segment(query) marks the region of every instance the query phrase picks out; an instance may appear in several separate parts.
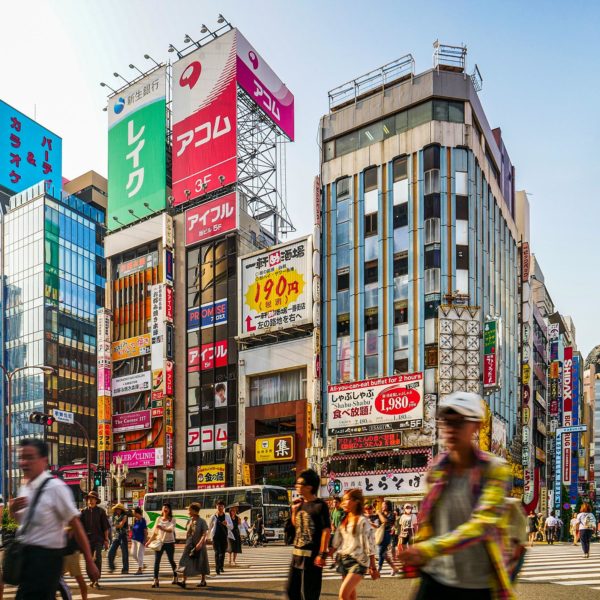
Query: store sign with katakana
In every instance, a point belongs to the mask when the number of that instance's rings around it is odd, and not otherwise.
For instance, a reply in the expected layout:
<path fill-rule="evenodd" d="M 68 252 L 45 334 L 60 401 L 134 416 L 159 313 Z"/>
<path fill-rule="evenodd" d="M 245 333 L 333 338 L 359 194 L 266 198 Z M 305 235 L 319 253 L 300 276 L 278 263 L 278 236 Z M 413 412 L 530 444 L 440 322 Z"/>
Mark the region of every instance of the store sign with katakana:
<path fill-rule="evenodd" d="M 417 429 L 423 426 L 424 407 L 423 398 L 423 373 L 415 373 L 361 381 L 353 383 L 328 386 L 327 419 L 329 435 L 340 435 L 402 429 Z"/>
<path fill-rule="evenodd" d="M 114 230 L 164 209 L 166 205 L 166 87 L 165 68 L 161 67 L 124 90 L 110 98 L 108 106 L 108 230 Z"/>
<path fill-rule="evenodd" d="M 284 435 L 256 438 L 255 443 L 255 456 L 256 462 L 279 462 L 283 461 L 292 462 L 295 460 L 294 453 L 294 434 Z"/>
<path fill-rule="evenodd" d="M 238 230 L 238 218 L 237 193 L 234 192 L 202 204 L 194 208 L 187 210 L 185 214 L 185 245 L 189 246 L 213 238 L 223 234 Z"/>
<path fill-rule="evenodd" d="M 60 197 L 62 186 L 62 139 L 33 120 L 4 102 L 0 100 L 0 184 L 13 192 L 18 193 L 36 184 L 43 182 L 48 193 L 56 197 Z"/>
<path fill-rule="evenodd" d="M 329 484 L 321 487 L 321 497 L 327 497 L 331 495 L 330 488 L 341 490 L 337 495 L 343 495 L 346 491 L 356 488 L 360 489 L 364 496 L 388 496 L 425 494 L 425 472 L 394 472 L 351 476 L 353 475 L 340 475 L 330 474 Z"/>
<path fill-rule="evenodd" d="M 197 489 L 207 489 L 225 487 L 226 464 L 211 464 L 209 465 L 202 465 L 197 467 Z"/>
<path fill-rule="evenodd" d="M 276 246 L 265 252 L 260 252 L 241 258 L 240 265 L 241 272 L 239 294 L 241 301 L 241 316 L 238 327 L 239 337 L 244 338 L 305 325 L 313 322 L 313 295 L 312 244 L 310 238 L 304 238 L 292 242 Z"/>

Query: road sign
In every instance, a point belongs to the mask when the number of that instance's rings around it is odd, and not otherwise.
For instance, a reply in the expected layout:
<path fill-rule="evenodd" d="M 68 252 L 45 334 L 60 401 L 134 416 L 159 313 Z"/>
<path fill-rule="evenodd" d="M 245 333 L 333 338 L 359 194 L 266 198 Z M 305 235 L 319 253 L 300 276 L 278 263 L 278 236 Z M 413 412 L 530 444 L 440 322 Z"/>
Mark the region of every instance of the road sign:
<path fill-rule="evenodd" d="M 69 424 L 74 424 L 74 414 L 75 413 L 57 409 L 53 409 L 53 415 L 56 421 Z"/>

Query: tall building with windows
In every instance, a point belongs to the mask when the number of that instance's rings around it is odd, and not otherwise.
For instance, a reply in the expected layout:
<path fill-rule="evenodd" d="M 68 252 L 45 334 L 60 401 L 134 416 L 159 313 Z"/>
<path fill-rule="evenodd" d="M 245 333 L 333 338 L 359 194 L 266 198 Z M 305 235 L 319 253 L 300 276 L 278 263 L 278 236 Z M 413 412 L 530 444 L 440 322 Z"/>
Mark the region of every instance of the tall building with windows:
<path fill-rule="evenodd" d="M 8 211 L 4 218 L 3 259 L 5 299 L 4 322 L 5 331 L 4 348 L 6 370 L 15 372 L 12 385 L 11 420 L 7 433 L 10 438 L 13 454 L 11 478 L 15 489 L 20 474 L 16 466 L 16 446 L 23 437 L 42 437 L 51 444 L 50 465 L 63 466 L 86 457 L 86 443 L 82 433 L 70 426 L 58 423 L 47 429 L 29 423 L 29 414 L 33 411 L 51 412 L 54 408 L 71 411 L 90 434 L 93 460 L 95 460 L 96 414 L 96 311 L 102 302 L 105 279 L 103 250 L 106 204 L 106 181 L 95 173 L 89 173 L 65 185 L 66 193 L 46 192 L 44 184 L 38 184 L 11 197 Z M 38 366 L 52 367 L 53 372 L 39 370 Z"/>
<path fill-rule="evenodd" d="M 377 485 L 371 493 L 379 494 L 390 483 L 377 478 L 384 468 L 404 481 L 421 474 L 433 455 L 435 427 L 433 422 L 438 395 L 453 389 L 475 389 L 482 392 L 483 345 L 476 339 L 472 348 L 455 348 L 450 355 L 440 348 L 439 311 L 456 308 L 455 314 L 477 322 L 474 339 L 489 318 L 497 319 L 499 343 L 494 384 L 485 388 L 490 411 L 505 432 L 500 438 L 503 454 L 517 433 L 518 381 L 518 236 L 514 218 L 514 171 L 499 130 L 491 129 L 479 98 L 480 81 L 477 69 L 471 77 L 465 71 L 467 49 L 436 45 L 434 68 L 416 75 L 410 54 L 329 92 L 330 110 L 321 120 L 323 217 L 322 236 L 322 316 L 323 380 L 330 385 L 418 372 L 424 373 L 424 418 L 384 441 L 384 448 L 360 452 L 355 444 L 343 444 L 327 423 L 327 390 L 323 390 L 325 430 L 329 430 L 329 462 L 322 473 L 371 474 Z M 440 391 L 440 373 L 449 355 L 452 363 L 444 392 Z M 418 498 L 422 491 L 419 484 L 396 495 Z"/>

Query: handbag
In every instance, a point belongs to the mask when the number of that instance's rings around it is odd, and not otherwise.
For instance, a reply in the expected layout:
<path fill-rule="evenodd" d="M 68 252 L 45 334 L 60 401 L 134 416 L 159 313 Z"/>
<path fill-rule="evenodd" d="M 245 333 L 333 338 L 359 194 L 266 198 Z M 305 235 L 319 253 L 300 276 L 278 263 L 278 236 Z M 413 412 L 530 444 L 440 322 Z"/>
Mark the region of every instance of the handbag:
<path fill-rule="evenodd" d="M 380 545 L 383 543 L 386 531 L 385 530 L 385 523 L 382 523 L 377 529 L 375 533 L 375 543 L 376 545 Z"/>
<path fill-rule="evenodd" d="M 162 549 L 163 545 L 163 542 L 157 538 L 153 540 L 148 544 L 148 548 L 153 551 L 158 552 Z"/>
<path fill-rule="evenodd" d="M 25 535 L 44 487 L 53 478 L 49 477 L 39 487 L 27 512 L 26 519 L 20 532 L 10 541 L 5 545 L 2 562 L 3 578 L 4 582 L 13 585 L 20 585 L 23 579 L 26 569 L 24 562 L 24 554 L 25 546 L 20 539 Z"/>

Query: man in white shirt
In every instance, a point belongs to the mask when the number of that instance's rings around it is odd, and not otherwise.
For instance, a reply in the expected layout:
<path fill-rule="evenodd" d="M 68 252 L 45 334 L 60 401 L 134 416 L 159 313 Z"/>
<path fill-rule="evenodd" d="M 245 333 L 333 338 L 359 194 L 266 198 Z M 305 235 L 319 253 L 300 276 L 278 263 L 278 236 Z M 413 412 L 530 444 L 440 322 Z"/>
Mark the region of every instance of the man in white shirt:
<path fill-rule="evenodd" d="M 48 446 L 40 439 L 24 439 L 19 444 L 19 465 L 27 482 L 20 489 L 17 497 L 10 502 L 10 512 L 21 525 L 20 530 L 28 523 L 25 533 L 19 537 L 24 546 L 24 557 L 25 573 L 17 591 L 16 600 L 49 600 L 54 599 L 61 572 L 66 541 L 65 527 L 70 526 L 74 536 L 85 558 L 88 575 L 93 582 L 99 578 L 99 572 L 93 560 L 88 540 L 80 521 L 80 514 L 76 507 L 71 493 L 66 484 L 48 473 Z M 44 486 L 32 514 L 28 514 L 37 492 Z"/>
<path fill-rule="evenodd" d="M 551 511 L 550 516 L 545 520 L 546 538 L 547 544 L 553 545 L 556 538 L 556 534 L 558 525 L 558 521 L 554 515 L 554 511 Z"/>

